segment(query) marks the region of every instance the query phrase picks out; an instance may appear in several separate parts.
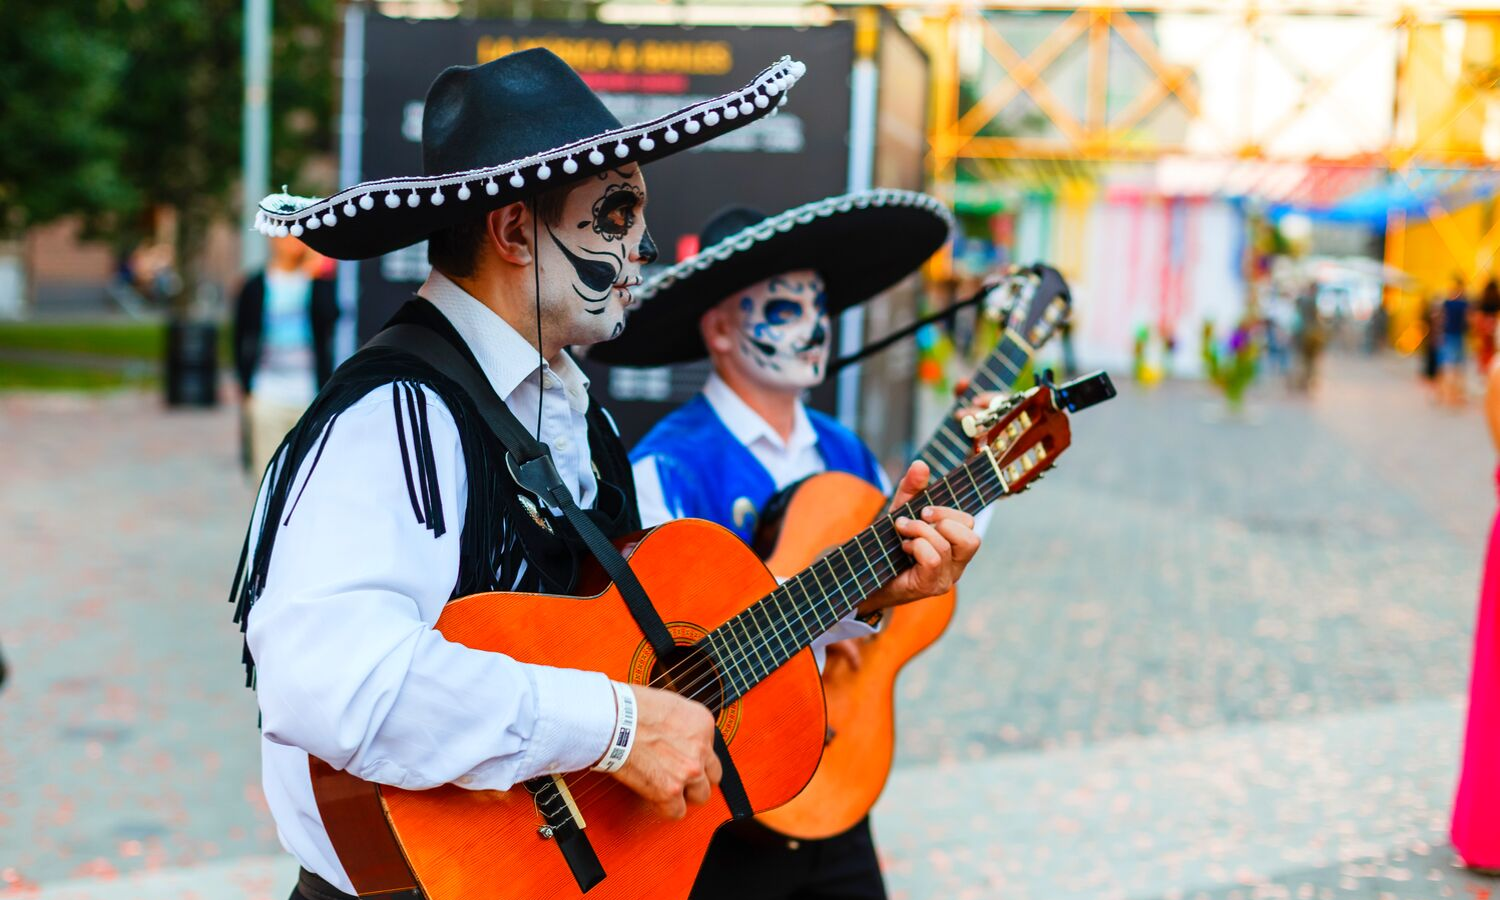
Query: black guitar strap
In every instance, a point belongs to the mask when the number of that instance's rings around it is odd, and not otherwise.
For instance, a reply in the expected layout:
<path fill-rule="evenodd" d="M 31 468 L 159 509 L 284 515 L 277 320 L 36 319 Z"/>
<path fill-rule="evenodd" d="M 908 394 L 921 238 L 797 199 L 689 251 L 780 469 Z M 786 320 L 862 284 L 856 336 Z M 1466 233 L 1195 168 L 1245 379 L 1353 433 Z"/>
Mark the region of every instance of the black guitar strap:
<path fill-rule="evenodd" d="M 416 324 L 399 324 L 384 329 L 367 343 L 366 347 L 384 347 L 416 356 L 455 382 L 474 401 L 484 421 L 506 449 L 507 464 L 517 484 L 539 498 L 546 506 L 559 509 L 618 589 L 636 623 L 661 660 L 675 650 L 675 641 L 625 559 L 589 516 L 580 509 L 558 473 L 548 448 L 530 434 L 495 392 L 481 371 L 452 345 L 432 330 Z M 724 771 L 719 787 L 735 819 L 753 816 L 753 810 L 721 734 L 715 729 L 715 747 Z"/>

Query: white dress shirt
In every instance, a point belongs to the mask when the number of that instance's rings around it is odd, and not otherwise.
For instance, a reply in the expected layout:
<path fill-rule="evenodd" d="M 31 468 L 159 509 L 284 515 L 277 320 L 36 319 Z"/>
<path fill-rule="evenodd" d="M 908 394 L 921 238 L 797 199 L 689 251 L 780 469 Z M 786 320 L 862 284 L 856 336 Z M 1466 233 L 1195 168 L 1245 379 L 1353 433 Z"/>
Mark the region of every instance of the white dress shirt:
<path fill-rule="evenodd" d="M 701 392 L 712 410 L 730 432 L 766 470 L 778 491 L 811 475 L 825 471 L 826 463 L 817 448 L 817 436 L 802 402 L 796 404 L 792 434 L 786 440 L 741 398 L 714 372 L 709 377 Z M 644 527 L 652 527 L 664 522 L 684 517 L 684 510 L 669 507 L 654 457 L 646 456 L 633 465 L 640 516 Z M 836 641 L 873 634 L 876 630 L 851 614 L 815 640 L 812 649 L 820 670 L 824 662 L 827 645 Z M 882 471 L 879 488 L 888 495 L 893 489 Z"/>
<path fill-rule="evenodd" d="M 608 746 L 616 715 L 613 691 L 604 674 L 521 663 L 501 654 L 474 650 L 448 641 L 432 628 L 455 586 L 467 496 L 466 473 L 457 426 L 440 397 L 427 390 L 427 415 L 441 501 L 449 528 L 437 539 L 413 514 L 389 386 L 382 386 L 353 404 L 330 424 L 319 460 L 309 453 L 294 482 L 295 505 L 280 527 L 263 592 L 249 615 L 247 637 L 256 665 L 262 723 L 263 787 L 283 845 L 303 865 L 345 892 L 354 892 L 323 828 L 309 782 L 308 753 L 366 780 L 417 790 L 453 782 L 469 789 L 504 789 L 537 775 L 586 769 Z M 565 351 L 539 369 L 536 349 L 504 320 L 436 271 L 420 291 L 457 328 L 497 393 L 528 428 L 536 425 L 538 397 L 545 397 L 539 439 L 552 447 L 559 472 L 581 506 L 591 505 L 597 488 L 590 460 L 586 422 L 587 380 Z"/>

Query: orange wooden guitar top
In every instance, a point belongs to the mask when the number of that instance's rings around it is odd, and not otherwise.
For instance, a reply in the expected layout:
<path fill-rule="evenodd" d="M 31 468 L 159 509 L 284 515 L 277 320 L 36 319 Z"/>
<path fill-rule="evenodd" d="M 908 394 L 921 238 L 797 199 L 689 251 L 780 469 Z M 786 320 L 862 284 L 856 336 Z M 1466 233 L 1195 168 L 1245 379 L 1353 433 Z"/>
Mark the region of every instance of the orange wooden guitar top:
<path fill-rule="evenodd" d="M 830 656 L 823 674 L 828 723 L 834 734 L 810 783 L 789 803 L 757 817 L 762 824 L 784 834 L 805 839 L 827 838 L 846 831 L 867 815 L 883 790 L 891 769 L 895 745 L 894 692 L 896 678 L 903 665 L 939 637 L 953 616 L 957 594 L 951 592 L 887 610 L 883 630 L 862 643 L 860 668 L 854 671 L 842 657 Z M 884 510 L 889 500 L 862 478 L 843 472 L 827 472 L 810 477 L 797 487 L 783 514 L 777 542 L 767 557 L 767 568 L 784 578 L 800 571 L 828 550 L 860 532 Z"/>
<path fill-rule="evenodd" d="M 529 793 L 519 785 L 509 791 L 471 791 L 452 785 L 417 792 L 372 785 L 314 762 L 315 782 L 323 815 L 342 861 L 361 894 L 390 888 L 390 869 L 370 863 L 363 843 L 378 843 L 385 825 L 362 812 L 372 806 L 350 801 L 346 793 L 377 794 L 405 858 L 428 900 L 583 897 L 554 841 L 539 836 L 540 819 Z M 474 595 L 449 602 L 436 626 L 446 638 L 472 648 L 502 652 L 524 662 L 600 671 L 619 681 L 645 684 L 654 655 L 611 585 L 594 597 L 580 598 L 504 593 Z M 565 778 L 587 825 L 585 832 L 608 875 L 586 895 L 591 900 L 668 900 L 687 897 L 713 833 L 731 815 L 720 793 L 679 821 L 664 820 L 612 776 L 588 772 Z M 691 643 L 774 589 L 777 583 L 758 558 L 730 532 L 708 522 L 681 519 L 648 532 L 627 553 L 632 568 L 680 643 Z M 816 768 L 826 734 L 822 690 L 811 652 L 803 650 L 720 714 L 719 722 L 753 807 L 759 812 L 787 802 L 804 786 Z M 323 804 L 323 798 L 343 792 L 338 803 Z"/>

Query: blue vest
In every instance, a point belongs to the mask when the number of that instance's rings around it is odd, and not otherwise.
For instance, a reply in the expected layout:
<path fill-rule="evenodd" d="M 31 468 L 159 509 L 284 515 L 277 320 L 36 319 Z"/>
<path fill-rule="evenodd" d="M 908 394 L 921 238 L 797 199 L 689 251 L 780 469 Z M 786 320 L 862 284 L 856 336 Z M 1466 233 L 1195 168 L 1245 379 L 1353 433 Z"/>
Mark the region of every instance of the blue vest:
<path fill-rule="evenodd" d="M 774 480 L 749 450 L 730 432 L 701 393 L 662 419 L 631 451 L 631 463 L 653 456 L 668 506 L 688 517 L 710 520 L 732 530 L 748 544 L 753 537 L 760 511 L 777 491 Z M 822 412 L 806 410 L 817 437 L 816 447 L 828 470 L 851 473 L 878 487 L 882 481 L 876 458 L 854 433 Z"/>

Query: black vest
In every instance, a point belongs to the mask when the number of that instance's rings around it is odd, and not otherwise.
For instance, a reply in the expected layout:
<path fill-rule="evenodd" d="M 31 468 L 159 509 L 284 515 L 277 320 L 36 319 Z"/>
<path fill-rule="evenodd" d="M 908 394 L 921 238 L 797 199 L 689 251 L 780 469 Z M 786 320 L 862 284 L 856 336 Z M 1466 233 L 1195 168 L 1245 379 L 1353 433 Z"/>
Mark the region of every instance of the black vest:
<path fill-rule="evenodd" d="M 314 455 L 306 480 L 314 478 L 322 446 L 336 426 L 339 414 L 375 390 L 389 390 L 406 469 L 403 474 L 413 516 L 437 538 L 450 528 L 436 482 L 435 456 L 427 426 L 425 385 L 442 399 L 456 423 L 465 463 L 468 495 L 460 539 L 460 558 L 451 597 L 496 590 L 570 594 L 582 562 L 592 557 L 567 521 L 542 509 L 514 483 L 504 462 L 505 451 L 483 420 L 473 400 L 449 378 L 412 356 L 383 348 L 365 348 L 340 366 L 287 437 L 266 472 L 264 516 L 250 523 L 230 598 L 236 606 L 235 619 L 244 631 L 249 614 L 264 585 L 279 526 L 296 512 L 296 475 L 310 452 Z M 598 489 L 594 508 L 587 511 L 607 536 L 618 537 L 641 528 L 629 457 L 608 415 L 592 398 L 587 413 L 589 443 Z M 388 324 L 410 323 L 430 328 L 455 346 L 477 368 L 476 359 L 446 317 L 427 301 L 416 298 L 401 308 Z M 249 681 L 253 682 L 253 661 L 246 646 L 243 654 Z"/>

